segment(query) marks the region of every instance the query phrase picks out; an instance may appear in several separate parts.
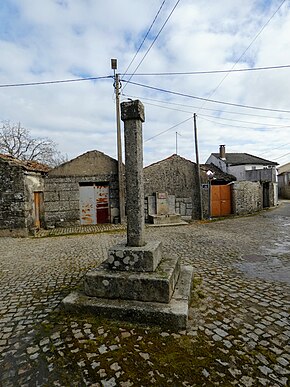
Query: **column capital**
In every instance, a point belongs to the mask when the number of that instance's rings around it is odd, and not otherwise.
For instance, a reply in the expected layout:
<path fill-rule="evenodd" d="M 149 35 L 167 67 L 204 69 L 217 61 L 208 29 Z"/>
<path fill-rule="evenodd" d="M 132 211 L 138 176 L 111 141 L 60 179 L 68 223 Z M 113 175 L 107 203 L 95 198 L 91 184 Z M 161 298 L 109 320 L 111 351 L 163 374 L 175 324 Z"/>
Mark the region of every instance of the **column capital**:
<path fill-rule="evenodd" d="M 122 102 L 121 105 L 121 117 L 122 121 L 133 120 L 139 120 L 143 123 L 145 121 L 144 106 L 139 100 L 133 100 L 135 101 L 130 101 Z"/>

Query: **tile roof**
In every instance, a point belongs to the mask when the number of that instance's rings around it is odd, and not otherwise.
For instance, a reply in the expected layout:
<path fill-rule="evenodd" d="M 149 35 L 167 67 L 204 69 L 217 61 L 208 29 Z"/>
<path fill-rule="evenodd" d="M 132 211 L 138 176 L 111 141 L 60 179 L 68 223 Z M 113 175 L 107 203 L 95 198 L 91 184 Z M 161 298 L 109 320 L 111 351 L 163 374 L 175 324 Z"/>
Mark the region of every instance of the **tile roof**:
<path fill-rule="evenodd" d="M 205 175 L 208 170 L 214 172 L 214 180 L 216 181 L 220 181 L 227 182 L 236 181 L 236 177 L 230 174 L 224 172 L 218 168 L 218 167 L 211 163 L 212 164 L 201 164 L 200 167 L 202 173 L 203 171 Z"/>
<path fill-rule="evenodd" d="M 255 164 L 260 165 L 278 165 L 278 163 L 258 157 L 247 153 L 226 153 L 226 160 L 222 160 L 226 162 L 226 164 L 235 165 Z M 212 153 L 212 155 L 219 159 L 221 159 L 219 153 Z"/>
<path fill-rule="evenodd" d="M 0 154 L 0 160 L 1 160 L 10 164 L 11 165 L 19 166 L 19 167 L 24 169 L 28 171 L 41 172 L 48 172 L 51 168 L 46 165 L 33 160 L 20 160 L 10 155 L 4 154 Z"/>

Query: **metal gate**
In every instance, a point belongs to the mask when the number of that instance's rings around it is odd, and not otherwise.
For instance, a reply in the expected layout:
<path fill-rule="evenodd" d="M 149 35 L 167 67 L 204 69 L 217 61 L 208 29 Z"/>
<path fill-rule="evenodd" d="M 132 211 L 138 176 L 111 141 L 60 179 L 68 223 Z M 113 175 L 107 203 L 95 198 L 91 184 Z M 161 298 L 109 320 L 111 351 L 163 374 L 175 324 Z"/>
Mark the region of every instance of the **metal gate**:
<path fill-rule="evenodd" d="M 212 185 L 211 188 L 211 216 L 217 216 L 215 217 L 230 215 L 231 213 L 231 186 L 229 185 Z"/>
<path fill-rule="evenodd" d="M 81 183 L 79 189 L 80 187 L 80 221 L 81 225 L 89 225 L 109 222 L 109 187 L 107 184 L 91 183 Z"/>

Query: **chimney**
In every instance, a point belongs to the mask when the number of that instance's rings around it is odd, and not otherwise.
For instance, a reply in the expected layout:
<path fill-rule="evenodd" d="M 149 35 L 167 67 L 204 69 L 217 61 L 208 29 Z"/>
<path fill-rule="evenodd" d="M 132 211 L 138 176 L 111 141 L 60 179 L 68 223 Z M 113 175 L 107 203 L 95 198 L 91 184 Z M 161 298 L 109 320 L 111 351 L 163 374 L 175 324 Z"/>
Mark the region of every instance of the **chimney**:
<path fill-rule="evenodd" d="M 224 160 L 226 159 L 225 146 L 226 145 L 220 145 L 219 148 L 219 154 L 220 158 Z"/>

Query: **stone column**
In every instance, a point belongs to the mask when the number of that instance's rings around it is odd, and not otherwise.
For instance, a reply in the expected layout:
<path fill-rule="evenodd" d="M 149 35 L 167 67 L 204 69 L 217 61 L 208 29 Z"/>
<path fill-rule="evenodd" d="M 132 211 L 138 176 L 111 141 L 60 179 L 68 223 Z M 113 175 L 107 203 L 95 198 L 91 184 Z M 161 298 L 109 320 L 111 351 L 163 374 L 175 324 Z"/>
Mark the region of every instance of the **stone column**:
<path fill-rule="evenodd" d="M 144 105 L 138 100 L 125 102 L 121 102 L 121 118 L 124 123 L 125 151 L 125 165 L 126 187 L 127 230 L 127 246 L 136 247 L 141 247 L 145 245 L 144 236 L 145 215 L 144 214 L 144 193 L 143 170 L 143 152 L 142 129 L 142 124 L 145 120 L 144 113 Z"/>

